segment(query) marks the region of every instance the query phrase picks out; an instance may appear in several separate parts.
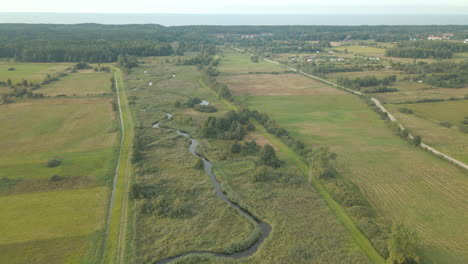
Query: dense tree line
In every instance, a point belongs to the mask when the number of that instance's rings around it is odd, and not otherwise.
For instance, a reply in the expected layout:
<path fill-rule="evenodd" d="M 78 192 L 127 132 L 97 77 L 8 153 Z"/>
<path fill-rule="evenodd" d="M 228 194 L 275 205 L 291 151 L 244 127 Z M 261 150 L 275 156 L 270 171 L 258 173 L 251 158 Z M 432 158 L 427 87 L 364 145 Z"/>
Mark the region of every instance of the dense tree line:
<path fill-rule="evenodd" d="M 445 41 L 438 41 L 422 40 L 420 41 L 406 41 L 397 43 L 394 47 L 386 50 L 386 56 L 392 57 L 415 58 L 429 58 L 444 59 L 448 59 L 452 57 L 453 53 L 460 52 L 464 52 L 468 51 L 468 46 L 462 43 L 458 43 Z"/>
<path fill-rule="evenodd" d="M 452 88 L 460 88 L 465 87 L 468 83 L 468 62 L 461 62 L 457 63 L 444 61 L 437 61 L 439 62 L 430 63 L 422 62 L 407 64 L 400 63 L 396 63 L 392 64 L 392 68 L 404 71 L 410 74 L 414 74 L 413 78 L 416 78 L 422 80 L 431 85 L 439 87 Z"/>
<path fill-rule="evenodd" d="M 337 80 L 337 84 L 355 90 L 361 90 L 361 87 L 377 87 L 371 90 L 367 90 L 367 92 L 385 92 L 396 91 L 396 89 L 390 89 L 385 86 L 390 85 L 396 81 L 396 75 L 392 75 L 379 79 L 374 76 L 370 76 L 360 77 L 353 79 L 346 77 L 339 77 Z"/>

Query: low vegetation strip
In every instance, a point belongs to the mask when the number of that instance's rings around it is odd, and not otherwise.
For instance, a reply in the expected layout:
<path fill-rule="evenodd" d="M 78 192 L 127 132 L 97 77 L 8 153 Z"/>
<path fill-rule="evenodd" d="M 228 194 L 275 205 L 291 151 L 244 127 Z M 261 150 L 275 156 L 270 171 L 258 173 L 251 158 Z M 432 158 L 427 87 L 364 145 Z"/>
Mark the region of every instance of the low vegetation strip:
<path fill-rule="evenodd" d="M 125 230 L 128 211 L 128 192 L 132 168 L 131 170 L 130 154 L 133 134 L 132 131 L 133 126 L 126 96 L 126 92 L 123 83 L 122 72 L 118 69 L 116 69 L 114 76 L 120 117 L 121 141 L 120 151 L 112 186 L 112 192 L 109 205 L 103 249 L 103 254 L 102 263 L 119 263 L 120 260 L 124 259 L 123 255 L 125 251 L 124 247 L 125 243 Z"/>
<path fill-rule="evenodd" d="M 422 148 L 453 163 L 467 170 L 468 170 L 468 165 L 448 155 L 443 153 L 428 145 L 421 141 L 420 145 Z M 338 88 L 343 89 L 354 94 L 362 96 L 367 96 L 366 94 L 344 87 L 337 84 L 316 76 L 306 73 L 302 71 L 298 71 L 295 69 L 288 66 L 284 66 L 287 68 L 298 72 L 303 75 L 307 76 L 320 81 Z M 401 130 L 406 130 L 399 121 L 383 106 L 379 100 L 373 97 L 369 97 L 382 112 L 386 113 L 391 122 L 395 122 Z M 280 65 L 279 63 L 268 59 L 264 58 L 265 61 L 276 64 Z M 413 139 L 414 138 L 412 134 L 408 134 L 409 139 Z"/>
<path fill-rule="evenodd" d="M 347 228 L 356 242 L 374 263 L 385 263 L 384 258 L 377 252 L 368 239 L 361 231 L 356 224 L 340 205 L 336 202 L 334 200 L 328 192 L 315 177 L 311 182 L 311 183 L 316 189 L 329 207 L 335 214 L 343 225 Z M 263 126 L 261 126 L 258 122 L 254 122 L 259 132 L 273 144 L 279 151 L 290 163 L 296 165 L 304 175 L 308 175 L 308 165 L 304 162 L 300 156 L 275 136 L 268 133 Z M 226 100 L 221 100 L 226 104 L 228 108 L 238 110 L 238 109 L 233 103 Z M 205 87 L 207 87 L 205 83 L 200 83 Z"/>

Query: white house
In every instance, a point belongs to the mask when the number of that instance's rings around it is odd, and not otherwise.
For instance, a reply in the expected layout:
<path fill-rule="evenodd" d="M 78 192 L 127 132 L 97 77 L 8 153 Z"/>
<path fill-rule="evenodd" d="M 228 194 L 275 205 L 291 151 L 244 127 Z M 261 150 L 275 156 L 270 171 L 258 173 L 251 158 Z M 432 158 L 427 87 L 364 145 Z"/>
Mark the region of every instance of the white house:
<path fill-rule="evenodd" d="M 468 39 L 465 39 L 464 42 L 466 44 L 468 44 Z"/>

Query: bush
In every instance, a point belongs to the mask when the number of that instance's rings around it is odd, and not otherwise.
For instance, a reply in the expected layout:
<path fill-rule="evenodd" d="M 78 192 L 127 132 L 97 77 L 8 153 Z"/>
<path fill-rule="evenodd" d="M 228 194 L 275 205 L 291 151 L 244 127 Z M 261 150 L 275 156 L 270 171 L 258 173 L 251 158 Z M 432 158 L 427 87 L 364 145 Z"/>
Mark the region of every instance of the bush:
<path fill-rule="evenodd" d="M 408 114 L 412 114 L 414 113 L 413 110 L 412 110 L 408 108 L 402 107 L 403 108 L 399 108 L 398 111 L 402 113 Z"/>
<path fill-rule="evenodd" d="M 271 145 L 265 145 L 262 149 L 260 155 L 260 163 L 274 168 L 278 168 L 282 166 L 282 162 L 279 160 L 274 149 Z"/>
<path fill-rule="evenodd" d="M 9 68 L 8 71 L 15 71 L 17 69 L 13 68 Z"/>
<path fill-rule="evenodd" d="M 48 161 L 46 165 L 50 168 L 60 166 L 62 162 L 59 158 L 56 157 Z"/>
<path fill-rule="evenodd" d="M 50 177 L 50 181 L 55 182 L 57 182 L 63 180 L 63 177 L 62 177 L 58 175 L 54 175 Z"/>
<path fill-rule="evenodd" d="M 440 125 L 448 128 L 452 127 L 452 124 L 451 123 L 446 121 L 443 121 L 438 124 Z"/>
<path fill-rule="evenodd" d="M 218 110 L 214 107 L 210 105 L 199 105 L 199 104 L 194 106 L 194 110 L 201 112 L 210 113 L 218 112 L 216 111 Z"/>
<path fill-rule="evenodd" d="M 231 146 L 231 152 L 236 154 L 241 152 L 241 143 L 240 145 L 239 141 L 235 141 Z"/>

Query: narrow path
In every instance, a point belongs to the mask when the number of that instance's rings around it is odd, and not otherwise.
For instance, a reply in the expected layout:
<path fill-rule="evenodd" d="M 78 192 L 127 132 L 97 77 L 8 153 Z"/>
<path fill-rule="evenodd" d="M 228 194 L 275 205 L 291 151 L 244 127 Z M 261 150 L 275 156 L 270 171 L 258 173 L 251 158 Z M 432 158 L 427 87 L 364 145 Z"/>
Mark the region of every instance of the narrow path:
<path fill-rule="evenodd" d="M 231 254 L 206 251 L 192 251 L 176 256 L 171 257 L 155 262 L 155 264 L 163 264 L 168 263 L 189 255 L 208 254 L 213 256 L 237 259 L 251 256 L 258 251 L 259 247 L 270 233 L 272 228 L 269 224 L 258 219 L 237 204 L 228 199 L 223 191 L 212 170 L 212 163 L 204 157 L 197 154 L 196 149 L 199 143 L 188 134 L 177 130 L 176 133 L 190 140 L 189 152 L 196 157 L 202 159 L 204 167 L 204 171 L 208 174 L 214 186 L 217 197 L 228 204 L 230 206 L 234 208 L 241 214 L 249 220 L 257 224 L 260 230 L 260 237 L 251 245 L 245 249 Z M 160 128 L 158 121 L 157 123 L 153 124 L 153 128 Z M 171 114 L 166 113 L 167 117 L 172 118 Z"/>
<path fill-rule="evenodd" d="M 297 72 L 303 75 L 320 81 L 338 88 L 343 89 L 354 94 L 363 96 L 367 96 L 366 94 L 361 92 L 350 89 L 329 81 L 324 79 L 304 72 L 285 65 L 281 65 L 281 64 L 275 61 L 263 58 L 265 61 L 285 67 L 290 70 Z M 421 147 L 435 154 L 444 158 L 449 161 L 454 163 L 459 166 L 467 170 L 468 170 L 468 165 L 446 154 L 442 153 L 434 148 L 422 142 L 421 143 Z M 390 121 L 395 122 L 399 126 L 400 130 L 406 130 L 401 123 L 386 109 L 378 99 L 368 96 L 375 104 L 379 108 L 388 115 Z M 409 138 L 413 138 L 412 134 L 408 134 Z"/>
<path fill-rule="evenodd" d="M 129 154 L 131 138 L 131 134 L 126 133 L 126 127 L 130 128 L 129 112 L 124 114 L 123 109 L 129 110 L 123 106 L 126 101 L 120 97 L 121 94 L 118 82 L 118 77 L 116 72 L 114 72 L 114 77 L 120 123 L 121 135 L 119 152 L 115 169 L 112 186 L 111 195 L 106 220 L 102 251 L 101 263 L 120 263 L 124 256 L 124 246 L 126 237 L 126 227 L 125 225 L 128 212 L 128 194 L 129 188 L 131 163 Z M 120 204 L 115 202 L 120 202 Z"/>

